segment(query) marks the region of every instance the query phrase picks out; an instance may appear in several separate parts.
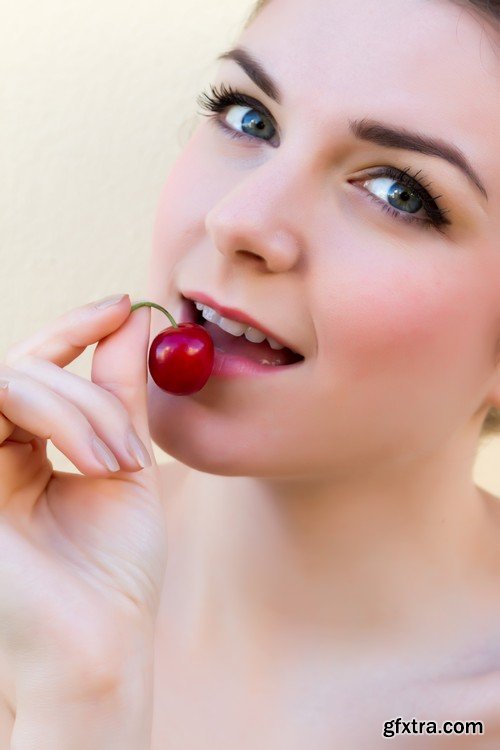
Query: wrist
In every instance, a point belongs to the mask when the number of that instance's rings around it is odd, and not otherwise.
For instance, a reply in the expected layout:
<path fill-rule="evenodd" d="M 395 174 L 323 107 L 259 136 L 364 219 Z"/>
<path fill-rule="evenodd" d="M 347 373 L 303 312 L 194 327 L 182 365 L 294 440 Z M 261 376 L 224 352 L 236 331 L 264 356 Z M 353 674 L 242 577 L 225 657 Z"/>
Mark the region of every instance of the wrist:
<path fill-rule="evenodd" d="M 152 699 L 146 704 L 143 695 L 138 696 L 136 700 L 130 703 L 124 702 L 121 695 L 96 696 L 95 701 L 76 702 L 60 701 L 50 704 L 50 700 L 41 702 L 38 706 L 32 706 L 17 712 L 11 742 L 11 750 L 102 750 L 149 750 L 151 742 L 152 716 Z"/>
<path fill-rule="evenodd" d="M 116 693 L 126 683 L 129 674 L 139 674 L 152 670 L 154 651 L 155 623 L 142 623 L 133 625 L 121 623 L 111 628 L 109 633 L 83 639 L 71 634 L 63 645 L 61 637 L 57 646 L 32 648 L 5 655 L 15 682 L 17 702 L 29 702 L 34 698 L 47 693 L 76 700 L 92 698 L 96 695 Z"/>
<path fill-rule="evenodd" d="M 16 717 L 11 742 L 11 750 L 126 750 L 150 750 L 153 712 L 154 652 L 152 643 L 147 646 L 143 644 L 124 657 L 120 670 L 113 674 L 106 673 L 106 678 L 85 683 L 87 675 L 72 676 L 71 680 L 44 681 L 38 671 L 38 676 L 23 685 L 17 696 Z"/>

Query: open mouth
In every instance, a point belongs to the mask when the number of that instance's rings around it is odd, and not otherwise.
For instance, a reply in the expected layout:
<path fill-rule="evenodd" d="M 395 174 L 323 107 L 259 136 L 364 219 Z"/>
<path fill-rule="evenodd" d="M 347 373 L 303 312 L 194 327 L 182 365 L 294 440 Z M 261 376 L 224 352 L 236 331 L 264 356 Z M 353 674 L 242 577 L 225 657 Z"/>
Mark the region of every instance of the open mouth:
<path fill-rule="evenodd" d="M 206 320 L 193 301 L 184 299 L 191 306 L 189 320 L 200 325 L 208 331 L 214 343 L 215 348 L 230 355 L 244 357 L 260 364 L 279 366 L 294 364 L 304 360 L 303 356 L 286 347 L 279 349 L 273 349 L 266 338 L 262 343 L 255 343 L 248 340 L 245 335 L 235 336 L 225 331 L 214 323 Z"/>

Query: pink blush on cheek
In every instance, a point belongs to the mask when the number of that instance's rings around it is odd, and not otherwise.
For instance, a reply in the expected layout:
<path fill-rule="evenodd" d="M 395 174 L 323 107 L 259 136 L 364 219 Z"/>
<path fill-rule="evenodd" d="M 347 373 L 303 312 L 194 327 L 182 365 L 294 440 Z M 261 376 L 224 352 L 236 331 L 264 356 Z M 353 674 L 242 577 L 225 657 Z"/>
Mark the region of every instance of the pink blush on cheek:
<path fill-rule="evenodd" d="M 477 325 L 464 304 L 463 290 L 450 289 L 448 298 L 443 288 L 423 279 L 421 285 L 409 285 L 406 275 L 401 275 L 400 284 L 393 275 L 391 285 L 381 284 L 368 286 L 368 278 L 363 293 L 355 294 L 351 288 L 349 299 L 337 299 L 322 335 L 318 332 L 326 357 L 333 362 L 342 359 L 354 378 L 368 378 L 385 372 L 390 379 L 398 373 L 412 381 L 422 378 L 422 382 L 429 383 L 434 378 L 446 377 L 455 363 L 459 368 L 463 353 L 464 342 L 476 336 Z"/>

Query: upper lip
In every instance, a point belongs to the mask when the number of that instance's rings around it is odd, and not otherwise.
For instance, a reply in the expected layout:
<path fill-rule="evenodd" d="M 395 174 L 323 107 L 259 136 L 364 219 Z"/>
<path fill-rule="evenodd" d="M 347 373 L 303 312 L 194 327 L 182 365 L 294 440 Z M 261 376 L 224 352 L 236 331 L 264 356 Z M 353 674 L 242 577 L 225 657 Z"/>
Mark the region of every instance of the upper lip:
<path fill-rule="evenodd" d="M 297 354 L 301 354 L 293 346 L 288 343 L 280 336 L 270 330 L 260 322 L 256 320 L 246 313 L 238 309 L 220 304 L 207 294 L 202 292 L 195 291 L 191 292 L 182 293 L 185 298 L 193 301 L 200 302 L 212 308 L 220 315 L 235 321 L 243 323 L 258 329 L 264 333 L 268 337 L 273 339 L 282 345 L 290 349 Z"/>

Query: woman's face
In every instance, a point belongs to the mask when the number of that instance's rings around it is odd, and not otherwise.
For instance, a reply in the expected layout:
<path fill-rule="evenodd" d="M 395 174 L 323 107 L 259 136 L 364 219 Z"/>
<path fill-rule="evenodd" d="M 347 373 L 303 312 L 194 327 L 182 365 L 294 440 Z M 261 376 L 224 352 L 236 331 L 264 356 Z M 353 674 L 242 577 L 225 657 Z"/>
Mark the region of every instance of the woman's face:
<path fill-rule="evenodd" d="M 162 449 L 200 471 L 228 475 L 289 477 L 331 476 L 408 459 L 440 447 L 454 431 L 480 425 L 490 403 L 500 403 L 500 379 L 495 367 L 500 329 L 500 158 L 498 139 L 500 116 L 499 61 L 494 49 L 498 33 L 467 11 L 446 0 L 359 0 L 341 1 L 272 0 L 237 42 L 259 62 L 281 91 L 280 104 L 263 91 L 234 59 L 222 59 L 212 84 L 232 88 L 257 101 L 254 105 L 230 104 L 215 118 L 203 118 L 170 171 L 158 206 L 149 288 L 151 297 L 181 320 L 181 292 L 206 292 L 222 305 L 238 307 L 284 339 L 306 358 L 298 367 L 270 367 L 267 375 L 234 379 L 213 377 L 200 392 L 184 397 L 169 395 L 148 381 L 151 436 Z M 170 324 L 163 314 L 153 310 L 151 338 Z M 383 135 L 386 128 L 400 135 Z"/>

